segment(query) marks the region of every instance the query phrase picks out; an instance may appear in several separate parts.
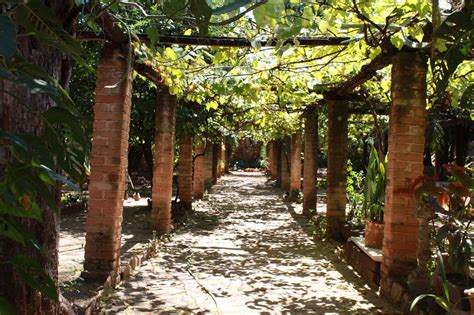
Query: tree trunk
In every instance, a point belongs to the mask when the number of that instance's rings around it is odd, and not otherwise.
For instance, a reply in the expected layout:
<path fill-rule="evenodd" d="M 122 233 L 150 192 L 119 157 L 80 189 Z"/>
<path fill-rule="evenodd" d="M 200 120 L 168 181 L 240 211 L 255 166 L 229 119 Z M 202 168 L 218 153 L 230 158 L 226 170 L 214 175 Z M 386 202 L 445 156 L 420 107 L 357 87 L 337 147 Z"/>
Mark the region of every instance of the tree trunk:
<path fill-rule="evenodd" d="M 44 250 L 44 255 L 39 255 L 37 251 L 30 246 L 25 246 L 0 236 L 0 259 L 2 263 L 19 254 L 26 255 L 34 258 L 51 277 L 58 288 L 58 253 L 59 231 L 59 216 L 44 204 L 46 203 L 38 199 L 38 203 L 42 209 L 42 221 L 22 219 L 21 223 L 32 235 Z M 50 98 L 42 94 L 33 94 L 21 87 L 6 81 L 0 81 L 0 90 L 8 93 L 0 92 L 0 105 L 2 116 L 0 123 L 0 128 L 16 133 L 39 135 L 43 128 L 39 113 L 40 113 L 55 105 Z M 19 314 L 59 314 L 59 303 L 45 297 L 24 283 L 16 272 L 8 264 L 0 264 L 0 294 L 15 305 Z M 64 55 L 60 52 L 53 48 L 45 46 L 32 37 L 26 37 L 18 40 L 18 51 L 28 62 L 40 66 L 66 88 L 69 80 L 68 62 L 64 62 Z M 68 1 L 51 0 L 47 4 L 65 24 L 66 31 L 70 31 L 76 20 L 76 16 Z M 57 185 L 54 190 L 59 204 L 60 189 Z"/>

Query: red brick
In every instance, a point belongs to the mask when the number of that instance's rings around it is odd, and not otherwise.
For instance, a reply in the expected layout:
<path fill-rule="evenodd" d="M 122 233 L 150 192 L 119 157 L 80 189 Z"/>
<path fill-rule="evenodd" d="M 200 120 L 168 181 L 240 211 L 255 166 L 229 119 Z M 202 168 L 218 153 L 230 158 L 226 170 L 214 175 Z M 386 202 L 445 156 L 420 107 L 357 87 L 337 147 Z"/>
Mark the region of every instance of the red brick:
<path fill-rule="evenodd" d="M 426 94 L 426 61 L 420 55 L 407 53 L 400 53 L 394 59 L 392 70 L 392 103 L 390 115 L 388 168 L 387 172 L 388 184 L 386 191 L 385 222 L 385 233 L 383 249 L 382 276 L 382 291 L 385 296 L 395 295 L 398 300 L 403 295 L 399 292 L 391 292 L 384 284 L 389 280 L 383 277 L 405 277 L 410 271 L 410 267 L 416 265 L 417 229 L 418 221 L 416 217 L 414 195 L 409 192 L 409 186 L 415 178 L 422 175 L 423 165 L 424 136 Z M 407 73 L 406 69 L 414 69 L 419 73 L 414 79 L 412 71 Z M 409 79 L 411 84 L 406 84 Z"/>
<path fill-rule="evenodd" d="M 152 228 L 160 234 L 167 233 L 171 230 L 171 207 L 172 187 L 174 148 L 175 122 L 176 102 L 176 97 L 170 94 L 166 89 L 157 94 L 157 101 L 155 137 L 155 145 L 154 160 L 155 162 L 153 174 L 153 187 L 152 194 L 153 206 L 151 220 L 152 218 Z"/>
<path fill-rule="evenodd" d="M 302 152 L 301 145 L 301 132 L 299 131 L 292 135 L 291 142 L 291 151 L 290 156 L 291 160 L 290 165 L 290 192 L 292 193 L 296 191 L 301 191 L 301 150 Z M 292 196 L 292 194 L 289 195 Z"/>
<path fill-rule="evenodd" d="M 127 165 L 127 149 L 128 129 L 131 100 L 131 76 L 125 79 L 118 88 L 108 89 L 103 86 L 117 82 L 112 78 L 113 74 L 122 73 L 126 70 L 127 64 L 123 62 L 116 63 L 116 55 L 110 55 L 110 47 L 106 46 L 103 50 L 97 73 L 96 102 L 94 106 L 95 116 L 93 126 L 93 133 L 90 182 L 89 187 L 89 209 L 86 226 L 85 269 L 84 275 L 96 277 L 102 277 L 117 269 L 120 245 L 120 239 L 125 175 L 124 172 Z M 114 131 L 109 130 L 114 126 L 120 126 L 124 127 Z"/>

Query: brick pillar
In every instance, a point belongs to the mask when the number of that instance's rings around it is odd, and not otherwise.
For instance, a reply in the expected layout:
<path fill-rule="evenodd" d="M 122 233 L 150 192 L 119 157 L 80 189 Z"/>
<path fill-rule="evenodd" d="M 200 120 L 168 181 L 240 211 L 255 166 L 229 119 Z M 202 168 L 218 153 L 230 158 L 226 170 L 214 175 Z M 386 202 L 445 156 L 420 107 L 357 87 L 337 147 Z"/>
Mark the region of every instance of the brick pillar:
<path fill-rule="evenodd" d="M 219 177 L 223 176 L 225 172 L 226 155 L 225 140 L 222 144 L 221 142 L 219 148 L 220 148 L 219 153 L 220 151 L 219 168 Z"/>
<path fill-rule="evenodd" d="M 179 195 L 180 203 L 184 211 L 191 211 L 192 209 L 193 182 L 192 158 L 192 137 L 189 135 L 184 135 L 180 137 L 179 168 L 179 177 L 178 181 L 179 185 Z"/>
<path fill-rule="evenodd" d="M 281 188 L 282 186 L 282 143 L 281 141 L 277 141 L 275 142 L 276 160 L 276 186 Z"/>
<path fill-rule="evenodd" d="M 272 169 L 273 179 L 277 179 L 278 173 L 278 150 L 277 143 L 276 141 L 272 141 L 272 158 L 273 162 L 272 165 Z"/>
<path fill-rule="evenodd" d="M 194 168 L 193 179 L 194 177 L 193 186 L 193 191 L 194 197 L 198 199 L 202 199 L 203 197 L 205 186 L 205 158 L 204 154 L 205 146 L 205 142 L 201 142 L 197 147 L 195 151 L 195 155 L 197 156 L 194 160 Z"/>
<path fill-rule="evenodd" d="M 389 146 L 387 178 L 384 218 L 385 225 L 384 232 L 381 291 L 384 295 L 389 296 L 393 280 L 405 281 L 406 277 L 416 265 L 417 234 L 418 222 L 416 214 L 414 195 L 407 189 L 414 180 L 423 174 L 424 131 L 425 127 L 426 87 L 426 58 L 419 54 L 402 52 L 398 54 L 394 59 L 392 70 L 392 101 L 390 113 L 389 134 Z"/>
<path fill-rule="evenodd" d="M 274 179 L 276 178 L 275 169 L 275 163 L 276 165 L 275 156 L 275 148 L 274 141 L 269 141 L 267 145 L 267 159 L 268 165 L 267 163 L 268 173 L 270 177 L 270 178 Z"/>
<path fill-rule="evenodd" d="M 225 173 L 229 173 L 230 171 L 230 163 L 232 151 L 232 147 L 227 137 L 224 142 L 225 146 L 225 162 L 224 171 Z"/>
<path fill-rule="evenodd" d="M 318 165 L 318 148 L 319 144 L 318 137 L 318 114 L 317 109 L 311 107 L 305 114 L 304 152 L 303 197 L 303 214 L 308 215 L 316 210 L 317 202 L 317 189 L 316 185 Z"/>
<path fill-rule="evenodd" d="M 282 143 L 281 158 L 281 187 L 282 191 L 286 192 L 290 192 L 290 172 L 291 164 L 290 166 L 291 161 L 290 156 L 290 139 L 286 137 Z"/>
<path fill-rule="evenodd" d="M 155 141 L 154 163 L 152 193 L 152 206 L 151 221 L 152 229 L 157 231 L 158 235 L 170 232 L 171 228 L 171 204 L 173 179 L 174 149 L 176 97 L 170 94 L 168 90 L 164 89 L 157 93 L 156 104 Z"/>
<path fill-rule="evenodd" d="M 205 164 L 204 171 L 204 183 L 205 189 L 209 189 L 212 185 L 213 175 L 213 144 L 209 142 L 206 145 L 205 153 L 204 158 L 204 166 Z"/>
<path fill-rule="evenodd" d="M 266 151 L 266 156 L 267 168 L 267 172 L 271 179 L 272 176 L 271 173 L 271 163 L 272 165 L 271 156 L 271 152 L 272 150 L 270 142 L 268 142 L 265 149 Z"/>
<path fill-rule="evenodd" d="M 291 158 L 290 167 L 291 165 L 290 172 L 290 197 L 293 198 L 295 193 L 301 191 L 301 171 L 302 173 L 301 164 L 301 153 L 302 149 L 301 144 L 301 132 L 297 130 L 291 137 L 291 143 L 290 160 Z"/>
<path fill-rule="evenodd" d="M 215 143 L 216 144 L 212 144 L 212 183 L 213 185 L 216 184 L 218 177 L 218 172 L 219 152 L 219 144 Z"/>
<path fill-rule="evenodd" d="M 126 53 L 107 44 L 103 49 L 97 69 L 97 83 L 95 93 L 93 133 L 91 160 L 91 173 L 89 187 L 89 207 L 86 224 L 86 236 L 84 269 L 82 277 L 99 281 L 104 281 L 110 274 L 114 275 L 113 280 L 118 274 L 121 240 L 121 229 L 125 183 L 125 174 L 128 162 L 128 144 L 131 104 L 131 96 L 132 82 L 131 73 L 116 88 L 106 88 L 106 86 L 115 84 L 124 74 L 127 69 L 127 62 Z"/>
<path fill-rule="evenodd" d="M 346 100 L 328 100 L 328 171 L 327 177 L 328 181 L 327 198 L 327 236 L 338 241 L 343 239 L 342 232 L 345 221 L 346 199 L 346 188 L 347 180 L 346 176 L 347 168 L 348 144 L 348 104 Z"/>

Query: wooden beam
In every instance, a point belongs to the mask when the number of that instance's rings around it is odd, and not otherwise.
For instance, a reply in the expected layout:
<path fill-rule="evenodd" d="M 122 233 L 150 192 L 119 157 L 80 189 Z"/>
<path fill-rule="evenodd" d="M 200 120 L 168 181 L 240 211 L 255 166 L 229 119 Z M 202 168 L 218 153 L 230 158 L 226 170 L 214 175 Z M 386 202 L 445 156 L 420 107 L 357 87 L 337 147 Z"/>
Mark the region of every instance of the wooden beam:
<path fill-rule="evenodd" d="M 181 45 L 204 46 L 229 47 L 253 47 L 252 43 L 249 39 L 240 37 L 204 37 L 194 36 L 172 35 L 163 35 L 158 38 L 157 45 Z M 285 44 L 293 45 L 297 41 L 299 46 L 315 47 L 318 46 L 335 46 L 346 45 L 350 37 L 296 37 L 285 41 Z M 109 38 L 101 34 L 98 35 L 92 32 L 83 32 L 78 35 L 78 39 L 86 41 L 101 41 Z M 277 45 L 278 39 L 272 38 L 266 41 L 259 41 L 258 44 L 262 47 L 273 47 Z M 149 41 L 149 37 L 145 34 L 138 34 L 137 38 L 143 41 Z"/>
<path fill-rule="evenodd" d="M 365 65 L 360 69 L 359 73 L 350 78 L 342 83 L 336 87 L 329 90 L 328 92 L 324 93 L 327 98 L 332 99 L 337 99 L 346 96 L 351 93 L 352 93 L 354 89 L 369 80 L 375 75 L 377 71 L 384 68 L 388 66 L 392 63 L 392 58 L 398 53 L 398 49 L 395 48 L 391 43 L 389 39 L 386 39 L 382 45 L 382 53 L 375 57 L 370 63 Z"/>
<path fill-rule="evenodd" d="M 150 65 L 142 63 L 135 63 L 133 69 L 146 78 L 158 86 L 163 87 L 167 87 L 160 73 L 157 71 Z"/>

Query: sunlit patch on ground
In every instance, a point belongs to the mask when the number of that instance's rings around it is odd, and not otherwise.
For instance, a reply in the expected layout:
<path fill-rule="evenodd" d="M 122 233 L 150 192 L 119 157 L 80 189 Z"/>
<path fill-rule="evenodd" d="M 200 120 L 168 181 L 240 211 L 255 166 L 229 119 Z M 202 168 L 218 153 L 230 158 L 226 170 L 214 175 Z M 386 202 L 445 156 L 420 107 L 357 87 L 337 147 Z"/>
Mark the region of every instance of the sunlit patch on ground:
<path fill-rule="evenodd" d="M 334 253 L 334 249 L 329 243 L 313 242 L 295 218 L 299 212 L 298 206 L 283 202 L 276 189 L 267 183 L 266 177 L 241 173 L 224 177 L 213 188 L 206 201 L 195 203 L 195 209 L 199 215 L 191 224 L 173 236 L 171 241 L 161 248 L 159 256 L 143 264 L 131 279 L 120 286 L 114 296 L 108 300 L 105 310 L 111 314 L 116 313 L 126 314 L 186 311 L 196 313 L 244 314 L 255 313 L 306 312 L 369 313 L 394 310 L 364 284 Z"/>

